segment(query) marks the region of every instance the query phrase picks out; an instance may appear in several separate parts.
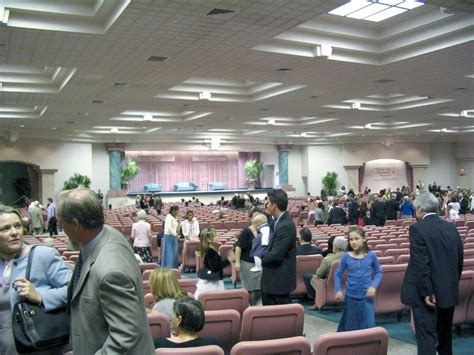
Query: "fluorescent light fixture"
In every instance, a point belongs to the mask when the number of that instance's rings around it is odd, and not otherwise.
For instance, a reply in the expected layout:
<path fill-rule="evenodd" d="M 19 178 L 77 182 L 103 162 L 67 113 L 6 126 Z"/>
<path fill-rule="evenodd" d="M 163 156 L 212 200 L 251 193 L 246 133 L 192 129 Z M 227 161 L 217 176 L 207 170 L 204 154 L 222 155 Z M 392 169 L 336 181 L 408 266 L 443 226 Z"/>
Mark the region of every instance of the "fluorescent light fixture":
<path fill-rule="evenodd" d="M 361 108 L 361 103 L 359 102 L 353 102 L 352 105 L 352 109 L 360 110 Z"/>
<path fill-rule="evenodd" d="M 423 2 L 414 0 L 352 0 L 352 1 L 329 12 L 329 14 L 346 17 L 357 19 L 366 20 L 374 22 L 379 22 L 415 8 L 423 5 Z"/>
<path fill-rule="evenodd" d="M 157 128 L 152 128 L 145 131 L 145 133 L 150 133 L 158 130 L 162 128 L 160 127 L 155 127 Z"/>
<path fill-rule="evenodd" d="M 211 98 L 211 93 L 208 91 L 204 91 L 200 93 L 199 94 L 199 99 L 202 100 L 210 100 Z"/>
<path fill-rule="evenodd" d="M 151 114 L 145 114 L 143 117 L 143 121 L 152 121 L 153 117 Z"/>
<path fill-rule="evenodd" d="M 110 129 L 111 134 L 112 133 L 118 133 L 119 132 L 118 128 L 114 128 L 116 127 Z"/>
<path fill-rule="evenodd" d="M 276 121 L 275 119 L 269 119 L 267 123 L 269 125 L 275 125 Z"/>
<path fill-rule="evenodd" d="M 210 148 L 212 150 L 218 150 L 220 146 L 220 137 L 211 137 L 211 141 Z"/>

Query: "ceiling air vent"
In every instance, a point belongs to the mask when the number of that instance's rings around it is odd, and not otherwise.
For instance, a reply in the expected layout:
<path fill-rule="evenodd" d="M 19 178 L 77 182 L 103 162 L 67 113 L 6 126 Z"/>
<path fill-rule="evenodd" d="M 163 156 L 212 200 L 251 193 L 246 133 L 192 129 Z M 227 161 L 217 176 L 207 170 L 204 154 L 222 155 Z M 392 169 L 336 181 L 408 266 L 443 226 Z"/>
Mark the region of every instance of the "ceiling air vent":
<path fill-rule="evenodd" d="M 225 19 L 229 19 L 236 15 L 238 12 L 239 11 L 229 9 L 225 9 L 215 8 L 208 12 L 206 16 L 208 16 L 214 18 Z"/>
<path fill-rule="evenodd" d="M 127 87 L 130 85 L 127 83 L 121 82 L 117 82 L 112 86 L 117 87 Z"/>
<path fill-rule="evenodd" d="M 391 79 L 380 79 L 375 81 L 374 82 L 374 83 L 378 83 L 383 84 L 393 82 L 395 81 Z"/>
<path fill-rule="evenodd" d="M 168 60 L 168 57 L 160 56 L 151 56 L 147 58 L 147 61 L 156 62 L 164 62 Z"/>
<path fill-rule="evenodd" d="M 92 103 L 95 104 L 102 104 L 105 102 L 102 100 L 92 100 Z"/>

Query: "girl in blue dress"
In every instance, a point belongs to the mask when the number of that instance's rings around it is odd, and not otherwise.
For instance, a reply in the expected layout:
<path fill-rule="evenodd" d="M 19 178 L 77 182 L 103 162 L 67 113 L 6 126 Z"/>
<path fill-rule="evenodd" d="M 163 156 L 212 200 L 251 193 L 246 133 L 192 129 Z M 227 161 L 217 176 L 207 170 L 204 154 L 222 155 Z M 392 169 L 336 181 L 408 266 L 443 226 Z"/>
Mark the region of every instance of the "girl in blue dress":
<path fill-rule="evenodd" d="M 365 236 L 365 231 L 360 227 L 354 226 L 349 228 L 348 242 L 348 250 L 342 257 L 338 268 L 335 274 L 335 281 L 336 300 L 340 301 L 344 299 L 344 310 L 337 330 L 338 332 L 370 328 L 375 326 L 375 319 L 374 298 L 376 294 L 376 289 L 381 281 L 383 273 L 380 267 L 376 254 L 369 250 Z M 343 274 L 347 269 L 347 278 L 345 290 L 345 299 L 341 290 L 341 285 Z"/>

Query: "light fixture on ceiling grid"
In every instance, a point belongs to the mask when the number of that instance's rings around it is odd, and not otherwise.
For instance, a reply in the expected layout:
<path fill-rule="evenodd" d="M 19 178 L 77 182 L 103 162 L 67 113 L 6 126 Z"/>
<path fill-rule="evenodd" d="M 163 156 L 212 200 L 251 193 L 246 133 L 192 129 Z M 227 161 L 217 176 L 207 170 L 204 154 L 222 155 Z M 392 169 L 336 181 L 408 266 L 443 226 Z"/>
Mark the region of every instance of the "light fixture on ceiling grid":
<path fill-rule="evenodd" d="M 370 21 L 379 22 L 395 16 L 415 8 L 423 5 L 424 2 L 412 0 L 353 0 L 329 12 L 329 14 L 334 15 Z"/>

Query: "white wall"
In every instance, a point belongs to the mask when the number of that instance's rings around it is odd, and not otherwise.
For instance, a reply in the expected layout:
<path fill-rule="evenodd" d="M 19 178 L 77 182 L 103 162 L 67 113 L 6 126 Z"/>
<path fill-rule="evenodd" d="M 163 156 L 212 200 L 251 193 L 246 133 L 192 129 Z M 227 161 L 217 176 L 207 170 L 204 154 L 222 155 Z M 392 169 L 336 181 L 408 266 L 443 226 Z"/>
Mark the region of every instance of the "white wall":
<path fill-rule="evenodd" d="M 107 150 L 104 144 L 92 144 L 92 175 L 91 179 L 92 181 L 91 188 L 96 192 L 99 188 L 105 197 L 106 192 L 110 189 L 109 178 L 109 155 Z"/>
<path fill-rule="evenodd" d="M 443 188 L 450 186 L 452 188 L 456 187 L 458 183 L 457 172 L 457 166 L 454 152 L 456 146 L 452 143 L 441 143 L 443 144 L 434 143 L 430 145 L 430 164 L 427 168 L 425 181 L 426 187 L 434 182 L 435 182 Z"/>
<path fill-rule="evenodd" d="M 465 171 L 465 175 L 457 175 L 458 180 L 456 186 L 465 187 L 470 187 L 472 191 L 474 187 L 474 142 L 461 142 L 454 144 L 454 152 L 457 162 L 457 169 L 463 168 Z"/>
<path fill-rule="evenodd" d="M 306 189 L 304 181 L 302 177 L 302 150 L 300 146 L 295 146 L 289 151 L 288 158 L 288 184 L 293 186 L 296 190 L 288 195 L 292 196 L 302 196 L 306 194 Z"/>
<path fill-rule="evenodd" d="M 19 140 L 13 145 L 6 145 L 0 141 L 0 160 L 9 161 L 18 161 L 38 165 L 40 169 L 56 169 L 57 171 L 54 175 L 54 189 L 55 193 L 60 192 L 65 181 L 75 173 L 86 175 L 92 178 L 92 151 L 91 144 L 87 143 L 75 143 L 57 142 L 46 140 Z"/>
<path fill-rule="evenodd" d="M 337 183 L 337 189 L 343 185 L 347 186 L 347 175 L 343 165 L 344 165 L 343 158 L 343 152 L 344 148 L 343 145 L 322 145 L 318 146 L 307 146 L 308 172 L 307 187 L 309 192 L 310 192 L 314 195 L 319 195 L 322 188 L 322 178 L 327 174 L 325 173 L 334 171 L 338 174 Z"/>

